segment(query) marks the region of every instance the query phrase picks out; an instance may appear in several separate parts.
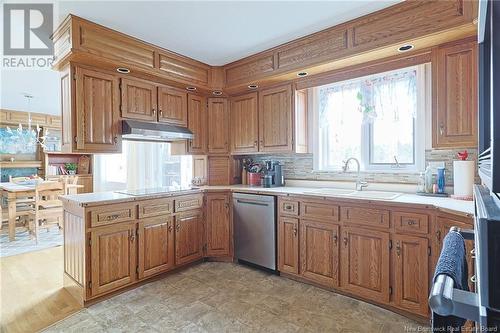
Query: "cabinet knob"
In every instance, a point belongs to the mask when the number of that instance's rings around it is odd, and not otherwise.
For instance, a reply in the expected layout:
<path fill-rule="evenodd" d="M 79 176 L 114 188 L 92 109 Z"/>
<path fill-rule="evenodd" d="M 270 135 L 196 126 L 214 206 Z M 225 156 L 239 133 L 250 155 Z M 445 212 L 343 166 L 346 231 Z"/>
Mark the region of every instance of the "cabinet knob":
<path fill-rule="evenodd" d="M 470 281 L 473 283 L 476 283 L 477 280 L 475 275 L 474 275 L 470 277 Z"/>
<path fill-rule="evenodd" d="M 337 244 L 338 238 L 339 237 L 335 234 L 333 237 L 334 243 Z"/>
<path fill-rule="evenodd" d="M 348 240 L 348 238 L 346 237 L 343 238 L 344 246 L 347 246 Z"/>
<path fill-rule="evenodd" d="M 439 127 L 439 131 L 441 136 L 443 135 L 444 131 L 444 125 L 441 123 Z"/>
<path fill-rule="evenodd" d="M 161 109 L 160 108 L 159 113 L 160 117 L 163 117 L 163 113 Z"/>
<path fill-rule="evenodd" d="M 153 117 L 155 114 L 156 116 L 156 111 L 154 107 L 152 110 Z"/>
<path fill-rule="evenodd" d="M 117 144 L 118 143 L 118 139 L 116 135 L 114 138 L 114 144 Z"/>
<path fill-rule="evenodd" d="M 258 142 L 256 139 L 254 142 L 254 147 L 257 147 L 258 143 Z"/>
<path fill-rule="evenodd" d="M 294 227 L 293 232 L 294 236 L 297 236 L 297 229 L 295 228 Z"/>
<path fill-rule="evenodd" d="M 135 240 L 135 233 L 132 233 L 130 237 L 130 242 L 134 242 Z"/>

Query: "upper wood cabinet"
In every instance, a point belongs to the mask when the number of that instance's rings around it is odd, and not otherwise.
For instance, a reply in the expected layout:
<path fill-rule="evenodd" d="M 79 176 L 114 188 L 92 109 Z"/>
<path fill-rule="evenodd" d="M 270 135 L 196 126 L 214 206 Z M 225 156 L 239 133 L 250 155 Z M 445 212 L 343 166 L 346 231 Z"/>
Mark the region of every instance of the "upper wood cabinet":
<path fill-rule="evenodd" d="M 210 193 L 206 195 L 206 245 L 207 243 L 206 255 L 211 257 L 218 256 L 230 256 L 232 253 L 232 246 L 233 232 L 231 211 L 230 194 L 228 193 Z"/>
<path fill-rule="evenodd" d="M 205 154 L 207 151 L 207 139 L 208 141 L 207 132 L 207 103 L 205 97 L 189 94 L 188 97 L 188 127 L 193 133 L 194 138 L 188 141 L 188 152 L 194 154 Z"/>
<path fill-rule="evenodd" d="M 389 245 L 389 233 L 376 231 L 353 227 L 342 227 L 341 266 L 342 277 L 341 278 L 341 284 L 344 289 L 370 299 L 385 302 L 389 302 L 389 288 L 390 284 L 389 271 L 390 252 Z"/>
<path fill-rule="evenodd" d="M 429 276 L 428 272 L 429 262 L 429 247 L 427 238 L 418 237 L 403 235 L 394 235 L 392 240 L 394 249 L 393 253 L 394 273 L 394 299 L 397 306 L 404 309 L 426 316 L 428 312 L 427 300 L 429 293 Z"/>
<path fill-rule="evenodd" d="M 263 152 L 288 152 L 292 151 L 293 145 L 293 123 L 292 100 L 292 91 L 291 84 L 279 87 L 263 90 L 259 94 L 259 149 Z"/>
<path fill-rule="evenodd" d="M 195 261 L 203 257 L 203 214 L 199 209 L 194 211 L 189 211 L 180 213 L 175 216 L 175 227 L 176 231 L 175 238 L 175 265 L 180 265 Z"/>
<path fill-rule="evenodd" d="M 208 154 L 225 154 L 229 153 L 229 113 L 227 99 L 223 98 L 208 98 Z"/>
<path fill-rule="evenodd" d="M 147 81 L 130 79 L 123 79 L 121 81 L 121 116 L 125 118 L 129 118 L 150 121 L 157 121 L 157 89 L 156 85 Z"/>
<path fill-rule="evenodd" d="M 174 266 L 174 245 L 173 218 L 170 216 L 161 216 L 142 220 L 138 225 L 138 278 L 142 279 L 168 270 Z"/>
<path fill-rule="evenodd" d="M 158 121 L 177 125 L 187 127 L 187 92 L 175 88 L 160 86 L 158 89 Z"/>
<path fill-rule="evenodd" d="M 334 287 L 338 286 L 339 246 L 338 242 L 339 226 L 331 223 L 325 223 L 302 219 L 300 222 L 300 260 L 301 264 L 300 274 L 310 280 L 326 286 Z"/>
<path fill-rule="evenodd" d="M 477 45 L 476 41 L 471 41 L 437 48 L 434 52 L 433 65 L 432 71 L 433 75 L 433 147 L 437 148 L 456 147 L 477 147 L 477 82 L 477 68 L 478 64 L 477 53 Z"/>
<path fill-rule="evenodd" d="M 230 105 L 231 131 L 231 153 L 252 153 L 258 151 L 258 101 L 257 92 L 248 94 L 232 98 Z"/>
<path fill-rule="evenodd" d="M 121 152 L 121 129 L 119 115 L 119 79 L 115 76 L 105 72 L 76 67 L 75 74 L 75 91 L 74 95 L 70 90 L 64 92 L 71 93 L 70 99 L 75 99 L 75 112 L 72 116 L 75 132 L 74 137 L 75 145 L 73 146 L 77 151 L 93 153 L 117 152 Z M 63 109 L 63 113 L 72 111 Z M 68 96 L 63 96 L 63 102 Z"/>
<path fill-rule="evenodd" d="M 90 273 L 91 277 L 91 296 L 96 296 L 129 284 L 136 280 L 136 234 L 135 223 L 121 223 L 119 224 L 102 227 L 97 228 L 90 232 L 91 252 L 90 250 L 92 268 Z"/>

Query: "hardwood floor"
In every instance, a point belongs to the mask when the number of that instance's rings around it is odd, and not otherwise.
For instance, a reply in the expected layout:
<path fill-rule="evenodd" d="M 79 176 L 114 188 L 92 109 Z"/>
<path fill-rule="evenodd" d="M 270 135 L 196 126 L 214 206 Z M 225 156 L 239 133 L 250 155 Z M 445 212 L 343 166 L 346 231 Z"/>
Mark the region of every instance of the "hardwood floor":
<path fill-rule="evenodd" d="M 0 258 L 0 331 L 5 333 L 18 332 L 26 333 L 39 331 L 81 309 L 78 303 L 63 287 L 63 247 L 57 247 L 8 257 Z"/>

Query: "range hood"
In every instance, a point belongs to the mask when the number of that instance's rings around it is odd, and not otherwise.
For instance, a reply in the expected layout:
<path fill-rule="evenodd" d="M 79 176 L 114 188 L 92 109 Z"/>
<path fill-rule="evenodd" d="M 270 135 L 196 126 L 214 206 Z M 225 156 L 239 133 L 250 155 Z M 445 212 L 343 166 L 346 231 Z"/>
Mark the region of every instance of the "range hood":
<path fill-rule="evenodd" d="M 122 139 L 125 140 L 139 141 L 154 142 L 169 142 L 188 139 L 193 139 L 193 134 L 189 129 L 178 126 L 159 123 L 153 123 L 134 120 L 122 120 Z"/>

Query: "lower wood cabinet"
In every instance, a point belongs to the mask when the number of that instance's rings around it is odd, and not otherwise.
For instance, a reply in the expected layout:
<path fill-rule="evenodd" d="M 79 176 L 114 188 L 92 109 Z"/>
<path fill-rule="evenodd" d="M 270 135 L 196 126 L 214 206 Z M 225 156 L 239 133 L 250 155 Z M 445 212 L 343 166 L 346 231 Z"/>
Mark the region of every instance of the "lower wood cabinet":
<path fill-rule="evenodd" d="M 206 251 L 206 256 L 230 256 L 232 253 L 232 242 L 233 234 L 231 210 L 230 197 L 230 193 L 210 193 L 206 195 L 206 242 L 207 246 Z"/>
<path fill-rule="evenodd" d="M 91 261 L 91 280 L 89 285 L 91 296 L 95 296 L 129 284 L 136 280 L 136 222 L 129 223 L 120 223 L 113 225 L 96 228 L 90 233 Z"/>
<path fill-rule="evenodd" d="M 325 223 L 306 220 L 300 220 L 300 233 L 299 237 L 300 241 L 300 274 L 304 277 L 320 284 L 332 287 L 338 286 L 339 247 L 338 240 L 339 226 L 329 223 Z"/>
<path fill-rule="evenodd" d="M 366 298 L 382 302 L 389 302 L 390 295 L 389 290 L 390 285 L 389 272 L 390 250 L 389 233 L 354 227 L 342 227 L 341 266 L 342 277 L 341 278 L 341 286 L 346 290 Z"/>
<path fill-rule="evenodd" d="M 194 261 L 195 261 L 203 257 L 203 214 L 201 210 L 194 211 L 189 211 L 180 213 L 175 216 L 175 227 L 176 231 L 175 236 L 175 265 L 180 265 Z"/>
<path fill-rule="evenodd" d="M 152 218 L 145 219 L 138 223 L 138 278 L 142 279 L 168 270 L 174 266 L 174 244 L 173 217 L 169 216 L 161 216 Z"/>
<path fill-rule="evenodd" d="M 393 257 L 394 287 L 393 285 L 394 295 L 394 303 L 399 307 L 421 315 L 428 315 L 428 310 L 427 300 L 429 293 L 429 278 L 428 274 L 429 260 L 429 242 L 427 238 L 404 235 L 393 235 L 392 241 L 394 246 Z"/>
<path fill-rule="evenodd" d="M 296 218 L 284 217 L 280 217 L 278 227 L 278 269 L 282 272 L 295 274 L 299 274 L 299 237 L 298 233 L 299 225 L 299 220 Z"/>

